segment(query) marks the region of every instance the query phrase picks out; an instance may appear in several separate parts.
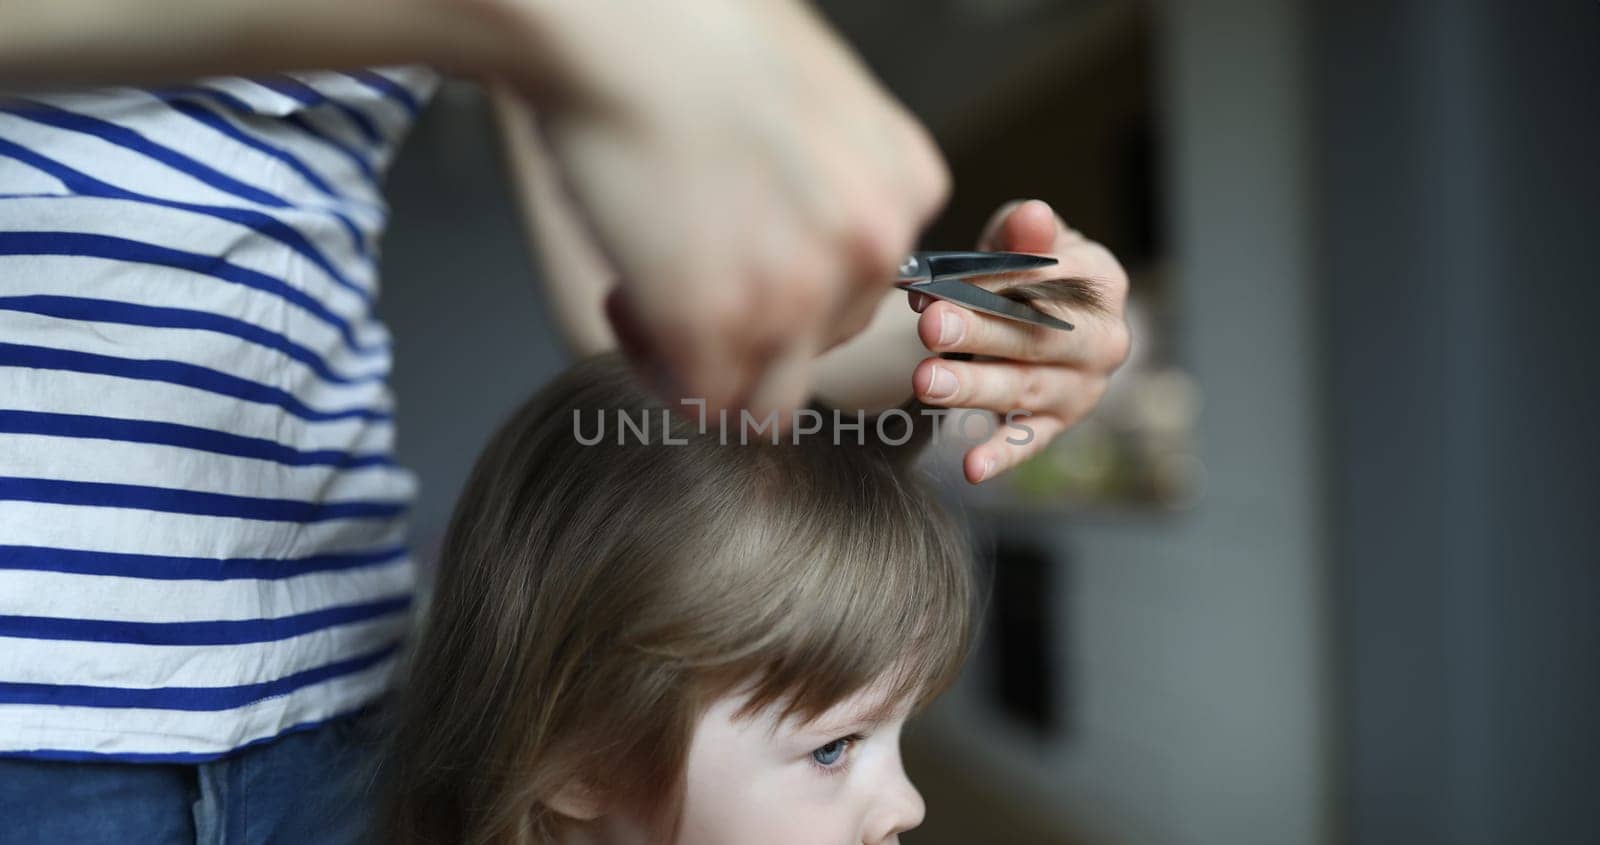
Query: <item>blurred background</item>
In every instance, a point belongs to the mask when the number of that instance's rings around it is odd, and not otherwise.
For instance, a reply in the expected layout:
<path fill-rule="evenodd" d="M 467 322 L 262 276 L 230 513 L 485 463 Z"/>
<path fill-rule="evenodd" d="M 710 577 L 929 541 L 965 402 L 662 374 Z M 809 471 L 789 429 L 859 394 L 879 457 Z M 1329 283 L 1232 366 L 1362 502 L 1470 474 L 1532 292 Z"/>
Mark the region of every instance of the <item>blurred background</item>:
<path fill-rule="evenodd" d="M 1066 0 L 834 0 L 820 4 L 883 79 L 934 131 L 956 175 L 951 208 L 924 238 L 928 248 L 965 248 L 1003 200 L 1037 196 L 1120 256 L 1133 278 L 1135 355 L 1096 414 L 1040 458 L 995 484 L 949 492 L 976 530 L 995 586 L 983 645 L 960 684 L 907 737 L 908 766 L 930 807 L 911 843 L 1600 843 L 1600 479 L 1593 318 L 1600 304 L 1591 231 L 1600 223 L 1600 4 L 1421 0 L 1359 3 Z M 565 364 L 523 242 L 483 95 L 469 83 L 446 84 L 389 179 L 395 220 L 385 245 L 385 313 L 397 336 L 402 455 L 424 483 L 415 540 L 430 555 L 478 447 L 509 409 Z"/>

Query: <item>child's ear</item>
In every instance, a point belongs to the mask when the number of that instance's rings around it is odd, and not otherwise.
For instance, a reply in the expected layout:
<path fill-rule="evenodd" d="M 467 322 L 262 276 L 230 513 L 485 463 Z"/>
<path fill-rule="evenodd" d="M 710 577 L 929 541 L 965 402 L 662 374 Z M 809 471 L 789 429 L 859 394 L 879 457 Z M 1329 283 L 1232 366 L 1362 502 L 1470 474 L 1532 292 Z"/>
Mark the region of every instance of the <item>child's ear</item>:
<path fill-rule="evenodd" d="M 600 798 L 598 791 L 591 786 L 578 780 L 573 780 L 559 790 L 546 801 L 547 805 L 557 813 L 568 818 L 581 821 L 591 821 L 600 817 L 604 812 L 604 803 Z"/>

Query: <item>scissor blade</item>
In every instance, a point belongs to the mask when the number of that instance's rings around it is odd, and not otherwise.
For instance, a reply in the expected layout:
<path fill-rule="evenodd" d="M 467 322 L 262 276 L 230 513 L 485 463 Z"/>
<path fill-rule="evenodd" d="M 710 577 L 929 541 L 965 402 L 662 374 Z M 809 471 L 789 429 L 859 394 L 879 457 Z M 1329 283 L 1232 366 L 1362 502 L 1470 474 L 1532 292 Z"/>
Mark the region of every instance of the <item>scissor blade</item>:
<path fill-rule="evenodd" d="M 966 278 L 972 276 L 1005 274 L 1051 266 L 1059 263 L 1053 257 L 1007 252 L 983 252 L 939 251 L 917 253 L 929 266 L 933 280 Z"/>
<path fill-rule="evenodd" d="M 1026 304 L 1005 297 L 978 286 L 954 279 L 940 279 L 933 281 L 901 285 L 907 289 L 954 302 L 972 310 L 1061 330 L 1070 331 L 1074 329 L 1073 325 Z"/>
<path fill-rule="evenodd" d="M 957 251 L 923 251 L 909 255 L 899 268 L 899 281 L 904 282 L 923 282 L 939 279 L 951 279 L 1011 273 L 1055 265 L 1057 260 L 1050 257 L 1018 253 Z"/>

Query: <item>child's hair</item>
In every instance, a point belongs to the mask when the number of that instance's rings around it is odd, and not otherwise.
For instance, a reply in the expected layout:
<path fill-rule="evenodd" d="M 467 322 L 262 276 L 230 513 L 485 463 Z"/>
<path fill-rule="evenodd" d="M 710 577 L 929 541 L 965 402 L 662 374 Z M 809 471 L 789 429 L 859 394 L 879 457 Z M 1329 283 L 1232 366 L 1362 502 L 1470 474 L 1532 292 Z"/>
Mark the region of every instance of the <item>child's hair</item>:
<path fill-rule="evenodd" d="M 389 773 L 388 841 L 538 842 L 552 837 L 562 824 L 548 799 L 571 784 L 671 826 L 680 808 L 683 774 L 693 726 L 705 706 L 724 694 L 749 693 L 748 714 L 775 704 L 788 716 L 809 720 L 876 682 L 892 680 L 894 702 L 921 705 L 951 684 L 967 653 L 975 616 L 975 590 L 965 536 L 908 467 L 921 431 L 900 447 L 880 442 L 874 421 L 835 432 L 831 411 L 822 432 L 739 446 L 737 431 L 700 433 L 694 414 L 673 414 L 668 442 L 663 405 L 646 394 L 615 355 L 581 361 L 534 397 L 503 426 L 481 455 L 452 516 L 429 619 L 400 704 Z M 618 415 L 649 412 L 648 445 L 626 428 L 619 446 Z M 584 446 L 594 433 L 604 417 L 605 438 Z"/>

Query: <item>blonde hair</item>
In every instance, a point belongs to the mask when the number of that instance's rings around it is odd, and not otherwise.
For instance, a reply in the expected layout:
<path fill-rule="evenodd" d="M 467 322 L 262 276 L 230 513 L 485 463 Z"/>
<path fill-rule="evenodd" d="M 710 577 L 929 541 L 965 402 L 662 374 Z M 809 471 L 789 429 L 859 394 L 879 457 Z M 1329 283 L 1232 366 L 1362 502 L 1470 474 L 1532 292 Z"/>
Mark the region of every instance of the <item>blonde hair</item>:
<path fill-rule="evenodd" d="M 750 692 L 745 713 L 777 704 L 785 715 L 809 720 L 877 681 L 892 679 L 894 701 L 921 704 L 952 683 L 968 651 L 976 611 L 969 551 L 961 531 L 907 467 L 916 441 L 895 448 L 879 442 L 870 419 L 864 446 L 853 429 L 836 444 L 828 429 L 793 442 L 742 445 L 698 432 L 695 419 L 674 415 L 669 435 L 645 444 L 613 432 L 591 447 L 579 443 L 577 421 L 648 410 L 652 433 L 661 431 L 664 407 L 643 391 L 616 357 L 599 355 L 570 369 L 516 412 L 483 451 L 453 514 L 429 618 L 400 707 L 389 771 L 388 842 L 536 843 L 552 837 L 562 821 L 547 801 L 571 783 L 671 824 L 680 802 L 685 759 L 695 720 L 712 699 L 738 690 Z"/>

